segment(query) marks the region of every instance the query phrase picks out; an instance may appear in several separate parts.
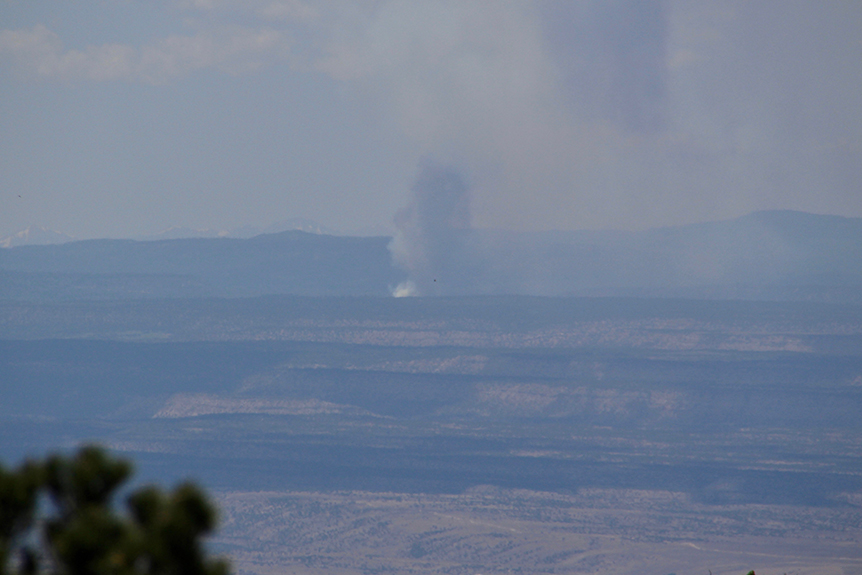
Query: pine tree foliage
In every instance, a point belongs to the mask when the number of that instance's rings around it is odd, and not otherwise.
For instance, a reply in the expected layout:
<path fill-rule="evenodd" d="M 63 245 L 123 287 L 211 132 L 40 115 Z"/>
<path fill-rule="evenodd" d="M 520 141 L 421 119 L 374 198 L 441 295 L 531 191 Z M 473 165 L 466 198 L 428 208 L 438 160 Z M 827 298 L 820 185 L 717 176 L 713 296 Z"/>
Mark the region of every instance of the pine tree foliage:
<path fill-rule="evenodd" d="M 215 509 L 201 490 L 192 483 L 183 483 L 168 493 L 155 486 L 141 487 L 126 498 L 124 511 L 119 513 L 114 503 L 117 492 L 132 473 L 132 465 L 126 461 L 114 458 L 101 448 L 88 445 L 72 456 L 52 455 L 41 461 L 27 461 L 14 470 L 7 470 L 0 466 L 0 575 L 20 575 L 42 573 L 53 575 L 227 575 L 228 566 L 225 560 L 208 558 L 201 539 L 214 531 L 217 519 Z"/>

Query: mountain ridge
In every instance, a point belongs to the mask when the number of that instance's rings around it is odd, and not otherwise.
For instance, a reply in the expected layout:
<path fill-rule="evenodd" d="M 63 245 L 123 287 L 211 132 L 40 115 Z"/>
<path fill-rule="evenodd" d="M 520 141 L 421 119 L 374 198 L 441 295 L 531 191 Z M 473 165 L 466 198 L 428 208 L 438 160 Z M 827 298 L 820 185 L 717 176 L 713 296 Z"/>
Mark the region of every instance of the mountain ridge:
<path fill-rule="evenodd" d="M 516 294 L 561 296 L 689 297 L 699 299 L 775 299 L 862 302 L 862 219 L 781 210 L 758 212 L 728 220 L 636 231 L 511 232 L 496 230 L 469 230 L 458 234 L 457 253 L 438 263 L 442 295 Z M 350 237 L 291 230 L 245 238 L 191 238 L 148 240 L 92 239 L 45 246 L 17 246 L 0 251 L 0 299 L 22 300 L 117 299 L 163 297 L 247 297 L 271 294 L 318 295 L 391 295 L 394 286 L 409 279 L 409 274 L 393 264 L 390 251 L 393 239 L 387 236 Z"/>

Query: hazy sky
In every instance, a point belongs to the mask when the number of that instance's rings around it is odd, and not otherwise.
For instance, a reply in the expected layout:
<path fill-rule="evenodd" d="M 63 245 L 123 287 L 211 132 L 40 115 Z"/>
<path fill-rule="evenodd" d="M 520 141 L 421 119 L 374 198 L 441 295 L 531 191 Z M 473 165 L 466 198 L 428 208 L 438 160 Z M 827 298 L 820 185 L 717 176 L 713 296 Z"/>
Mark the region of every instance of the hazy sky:
<path fill-rule="evenodd" d="M 118 0 L 62 1 L 0 0 L 0 236 L 37 224 L 80 237 L 129 237 L 177 226 L 221 229 L 303 217 L 344 232 L 385 229 L 408 203 L 420 166 L 432 162 L 445 166 L 469 188 L 467 218 L 473 226 L 519 229 L 639 228 L 731 217 L 759 209 L 781 208 L 862 217 L 862 3 L 857 0 L 600 0 L 408 0 Z"/>

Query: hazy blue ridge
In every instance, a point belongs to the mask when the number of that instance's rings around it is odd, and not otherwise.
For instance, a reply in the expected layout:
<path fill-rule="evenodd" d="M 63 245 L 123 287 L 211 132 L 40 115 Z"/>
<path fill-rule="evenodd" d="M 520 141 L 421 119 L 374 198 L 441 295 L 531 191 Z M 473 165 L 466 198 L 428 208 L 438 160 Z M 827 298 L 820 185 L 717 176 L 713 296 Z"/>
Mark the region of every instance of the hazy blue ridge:
<path fill-rule="evenodd" d="M 421 273 L 428 277 L 440 275 L 438 295 L 518 294 L 552 296 L 611 296 L 852 302 L 862 303 L 862 219 L 769 210 L 730 220 L 635 232 L 597 231 L 523 233 L 489 230 L 460 231 L 449 243 L 454 255 Z M 386 295 L 411 275 L 392 264 L 391 237 L 343 237 L 290 231 L 247 238 L 200 238 L 151 241 L 116 240 L 88 240 L 56 245 L 14 247 L 0 250 L 0 299 L 28 300 L 125 299 L 180 297 L 246 297 L 272 294 L 317 295 Z"/>
<path fill-rule="evenodd" d="M 312 295 L 388 295 L 388 288 L 404 278 L 391 264 L 386 247 L 390 239 L 381 237 L 363 238 L 326 236 L 296 231 L 289 231 L 247 239 L 215 238 L 148 241 L 118 240 L 89 240 L 49 246 L 22 246 L 0 252 L 0 297 L 10 299 L 96 299 L 217 296 L 232 297 L 285 293 Z"/>

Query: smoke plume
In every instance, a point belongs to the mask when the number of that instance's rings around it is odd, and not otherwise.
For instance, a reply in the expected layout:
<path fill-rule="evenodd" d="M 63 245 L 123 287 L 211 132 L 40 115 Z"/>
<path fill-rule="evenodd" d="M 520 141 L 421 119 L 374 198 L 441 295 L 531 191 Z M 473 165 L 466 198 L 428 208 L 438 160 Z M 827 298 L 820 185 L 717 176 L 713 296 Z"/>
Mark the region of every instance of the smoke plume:
<path fill-rule="evenodd" d="M 411 190 L 412 196 L 408 205 L 396 214 L 395 221 L 397 232 L 390 247 L 394 262 L 408 273 L 409 280 L 395 288 L 392 295 L 438 295 L 464 293 L 472 281 L 471 267 L 467 243 L 470 223 L 468 186 L 456 169 L 426 161 L 420 167 L 419 173 Z"/>

